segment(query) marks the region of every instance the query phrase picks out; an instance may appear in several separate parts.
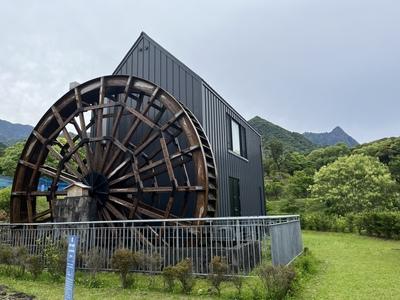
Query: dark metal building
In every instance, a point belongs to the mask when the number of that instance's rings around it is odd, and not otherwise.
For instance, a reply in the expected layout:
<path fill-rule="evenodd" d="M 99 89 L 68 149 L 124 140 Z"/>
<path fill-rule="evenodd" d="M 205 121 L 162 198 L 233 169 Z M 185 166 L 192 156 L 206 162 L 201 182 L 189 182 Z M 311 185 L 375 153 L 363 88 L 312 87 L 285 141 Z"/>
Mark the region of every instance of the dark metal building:
<path fill-rule="evenodd" d="M 247 122 L 244 118 L 229 105 L 223 98 L 200 77 L 143 32 L 137 40 L 113 73 L 117 75 L 133 75 L 151 81 L 163 88 L 188 107 L 201 123 L 209 139 L 214 152 L 218 171 L 218 179 L 219 195 L 217 216 L 264 215 L 265 211 L 261 143 L 261 137 Z"/>

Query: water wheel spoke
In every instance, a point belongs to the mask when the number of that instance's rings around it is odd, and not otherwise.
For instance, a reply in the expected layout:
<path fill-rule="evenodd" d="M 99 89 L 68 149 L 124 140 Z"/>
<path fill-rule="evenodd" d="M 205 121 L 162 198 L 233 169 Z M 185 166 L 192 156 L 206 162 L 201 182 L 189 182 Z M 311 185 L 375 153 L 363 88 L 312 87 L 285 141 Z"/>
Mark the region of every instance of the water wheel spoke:
<path fill-rule="evenodd" d="M 167 186 L 159 186 L 157 187 L 147 187 L 143 188 L 143 193 L 169 193 L 173 191 L 174 190 L 178 192 L 194 192 L 203 191 L 206 189 L 202 186 L 178 186 L 175 188 Z"/>
<path fill-rule="evenodd" d="M 155 150 L 149 155 L 147 155 L 146 159 L 149 160 L 151 160 L 155 158 L 162 150 L 162 148 L 161 147 L 156 150 Z M 174 135 L 173 133 L 171 137 L 167 139 L 166 144 L 169 145 L 173 142 L 176 137 L 180 135 L 180 133 L 175 133 Z M 155 139 L 161 135 L 157 135 L 153 138 Z M 137 153 L 137 151 L 133 152 L 138 155 L 141 153 Z M 141 167 L 145 166 L 144 165 L 140 166 Z M 166 131 L 167 133 L 167 130 Z"/>
<path fill-rule="evenodd" d="M 101 211 L 105 221 L 112 221 L 111 215 L 109 214 L 108 210 L 104 207 Z"/>
<path fill-rule="evenodd" d="M 115 196 L 110 195 L 109 198 L 109 200 L 121 206 L 125 207 L 129 209 L 133 208 L 133 204 L 127 201 L 122 199 Z"/>
<path fill-rule="evenodd" d="M 122 182 L 126 180 L 130 179 L 135 175 L 133 174 L 135 173 L 132 172 L 128 173 L 109 182 L 109 186 L 113 186 L 114 185 Z"/>
<path fill-rule="evenodd" d="M 158 176 L 166 172 L 168 172 L 168 170 L 165 164 L 162 164 L 158 169 L 153 171 L 149 174 L 145 174 L 141 175 L 141 177 L 143 181 L 153 177 Z M 184 160 L 174 160 L 172 163 L 174 169 L 181 166 L 181 165 L 189 162 L 193 159 L 190 157 L 185 156 L 183 159 Z"/>
<path fill-rule="evenodd" d="M 128 131 L 125 137 L 122 142 L 122 145 L 125 146 L 127 145 L 141 122 L 141 119 L 134 115 L 134 117 L 132 120 L 132 125 L 130 126 Z M 117 160 L 121 153 L 122 148 L 120 146 L 115 152 L 104 170 L 105 173 L 107 173 L 116 160 Z M 144 96 L 143 92 L 139 97 L 137 101 L 135 111 L 139 112 L 143 102 Z M 147 111 L 147 107 L 145 107 L 144 110 L 143 115 L 145 115 Z M 127 105 L 122 105 L 122 109 L 127 109 Z"/>
<path fill-rule="evenodd" d="M 138 203 L 137 212 L 152 218 L 159 219 L 164 219 L 165 217 L 165 212 L 162 210 L 148 205 L 142 202 L 140 202 Z M 170 217 L 173 218 L 177 218 L 177 216 L 172 214 L 170 214 Z"/>
<path fill-rule="evenodd" d="M 49 151 L 49 153 L 51 157 L 59 161 L 59 162 L 63 160 L 63 156 L 58 152 L 50 145 L 48 144 L 46 139 L 36 131 L 34 129 L 32 133 Z M 82 179 L 82 175 L 76 170 L 75 169 L 69 162 L 65 162 L 64 165 L 68 171 L 78 178 L 81 179 Z"/>
<path fill-rule="evenodd" d="M 51 209 L 46 209 L 48 210 L 45 210 L 41 212 L 35 214 L 33 218 L 35 220 L 40 218 L 46 215 L 51 213 Z"/>
<path fill-rule="evenodd" d="M 125 145 L 127 145 L 139 126 L 141 122 L 141 120 L 137 117 L 132 120 L 132 124 L 122 143 Z M 150 97 L 143 110 L 142 115 L 146 115 L 151 107 L 151 105 L 155 100 L 159 92 L 159 87 L 156 87 Z M 121 152 L 118 149 L 108 164 L 105 170 L 105 172 L 107 172 L 114 162 L 119 156 Z M 138 106 L 142 104 L 144 94 L 141 94 L 141 101 L 137 102 L 136 111 L 139 111 L 140 106 Z M 122 106 L 125 107 L 127 106 Z"/>
<path fill-rule="evenodd" d="M 78 112 L 79 110 L 78 116 L 80 124 L 80 128 L 79 132 L 82 139 L 87 139 L 88 137 L 87 128 L 85 123 L 85 119 L 83 111 L 82 101 L 80 92 L 78 88 L 75 88 L 74 91 L 75 95 L 75 99 L 77 104 Z M 88 166 L 89 169 L 92 169 L 93 161 L 93 152 L 88 143 L 85 143 L 85 147 Z"/>
<path fill-rule="evenodd" d="M 75 144 L 71 136 L 66 127 L 63 127 L 62 129 L 64 136 L 66 139 L 68 144 L 71 149 L 75 147 Z M 87 173 L 87 171 L 88 171 L 81 158 L 78 154 L 74 152 L 72 155 L 75 161 L 77 162 L 83 173 Z M 60 126 L 62 126 L 64 122 L 56 107 L 54 106 L 52 106 L 52 110 L 55 117 Z"/>
<path fill-rule="evenodd" d="M 187 173 L 186 163 L 182 164 L 182 168 L 185 176 L 185 181 L 186 185 L 190 186 L 190 181 L 188 171 Z M 179 152 L 183 153 L 188 151 L 186 151 L 181 149 L 180 144 L 178 138 L 175 138 L 174 140 L 174 144 L 175 144 Z M 183 158 L 181 154 L 179 157 L 179 158 L 182 162 L 183 160 Z M 194 149 L 200 149 L 200 146 L 199 146 Z"/>
<path fill-rule="evenodd" d="M 111 132 L 111 137 L 114 138 L 115 138 L 117 132 L 124 108 L 123 105 L 122 105 L 118 111 L 116 116 L 114 120 Z M 131 76 L 130 76 L 127 81 L 126 84 L 122 100 L 121 99 L 121 103 L 125 105 L 129 96 L 129 92 L 131 87 L 132 81 L 133 81 Z"/>
<path fill-rule="evenodd" d="M 113 188 L 108 191 L 112 194 L 117 193 L 123 193 L 127 194 L 136 193 L 138 192 L 138 189 L 133 187 L 126 187 L 122 188 Z"/>
<path fill-rule="evenodd" d="M 106 202 L 105 207 L 106 209 L 118 219 L 121 220 L 125 220 L 127 219 L 125 215 L 124 215 L 116 208 L 109 202 Z"/>
<path fill-rule="evenodd" d="M 172 161 L 179 158 L 180 159 L 182 158 L 183 160 L 183 156 L 187 155 L 192 152 L 200 149 L 200 146 L 199 145 L 195 145 L 180 151 L 173 154 L 169 157 L 169 160 Z M 154 161 L 149 164 L 144 166 L 139 169 L 139 173 L 142 173 L 149 170 L 159 166 L 165 163 L 165 158 L 163 158 L 157 161 Z"/>
<path fill-rule="evenodd" d="M 118 171 L 122 169 L 124 167 L 129 163 L 131 159 L 129 158 L 126 159 L 116 167 L 114 169 L 110 174 L 108 174 L 107 178 L 109 179 L 113 177 L 114 175 L 118 173 Z"/>
<path fill-rule="evenodd" d="M 57 178 L 56 177 L 57 172 L 51 167 L 50 166 L 42 165 L 42 166 L 38 168 L 38 171 L 43 174 L 49 176 L 53 178 Z M 69 182 L 70 183 L 74 183 L 79 181 L 79 179 L 71 174 L 68 174 L 64 172 L 62 172 L 60 177 L 65 181 Z M 36 165 L 33 164 L 23 160 L 20 160 L 19 163 L 34 170 L 36 169 Z"/>
<path fill-rule="evenodd" d="M 91 106 L 92 112 L 95 116 L 95 123 L 96 137 L 102 137 L 103 135 L 103 111 L 105 95 L 105 81 L 103 76 L 100 80 L 100 83 L 99 98 L 97 102 L 99 106 L 94 109 L 92 105 L 92 108 Z M 93 168 L 96 170 L 99 170 L 101 163 L 101 159 L 103 150 L 100 143 L 96 143 L 95 146 L 94 160 L 94 164 Z"/>

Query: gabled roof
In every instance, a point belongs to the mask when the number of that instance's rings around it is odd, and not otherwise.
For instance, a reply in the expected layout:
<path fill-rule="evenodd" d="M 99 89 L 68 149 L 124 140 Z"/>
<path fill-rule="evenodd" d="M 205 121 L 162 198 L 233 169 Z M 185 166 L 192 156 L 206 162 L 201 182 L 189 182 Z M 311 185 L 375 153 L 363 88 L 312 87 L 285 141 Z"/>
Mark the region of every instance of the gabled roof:
<path fill-rule="evenodd" d="M 176 62 L 187 72 L 195 78 L 202 82 L 206 87 L 210 90 L 226 105 L 234 112 L 235 112 L 240 119 L 251 129 L 259 136 L 261 137 L 258 131 L 253 128 L 243 116 L 235 109 L 217 92 L 202 78 L 192 70 L 188 67 L 181 61 L 173 55 L 167 50 L 148 35 L 142 31 L 138 38 L 130 49 L 116 68 L 113 73 L 115 75 L 134 51 L 143 39 L 147 40 L 151 43 L 167 56 Z"/>
<path fill-rule="evenodd" d="M 162 46 L 154 40 L 148 35 L 144 32 L 142 31 L 138 38 L 119 64 L 114 71 L 113 75 L 114 74 L 118 71 L 121 66 L 123 66 L 126 60 L 134 51 L 142 40 L 144 38 L 146 39 L 161 51 L 179 64 L 186 71 L 191 75 L 199 80 L 204 82 L 204 80 L 197 74 L 188 67 L 181 61 L 178 59 Z"/>

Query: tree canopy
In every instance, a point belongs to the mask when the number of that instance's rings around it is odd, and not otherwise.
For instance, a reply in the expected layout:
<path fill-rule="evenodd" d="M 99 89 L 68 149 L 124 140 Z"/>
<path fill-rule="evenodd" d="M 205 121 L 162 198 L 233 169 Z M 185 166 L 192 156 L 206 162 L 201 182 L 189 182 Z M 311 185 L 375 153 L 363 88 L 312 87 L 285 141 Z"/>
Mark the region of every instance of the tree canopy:
<path fill-rule="evenodd" d="M 0 171 L 2 175 L 9 176 L 13 176 L 20 156 L 25 144 L 25 141 L 21 142 L 19 142 L 5 149 L 3 154 L 0 158 Z"/>
<path fill-rule="evenodd" d="M 314 185 L 311 186 L 311 196 L 318 199 L 325 204 L 327 211 L 339 215 L 344 215 L 348 213 L 374 210 L 391 209 L 398 209 L 400 200 L 397 186 L 390 173 L 388 167 L 378 161 L 378 159 L 360 154 L 356 154 L 345 157 L 340 157 L 334 162 L 321 168 L 314 176 Z"/>

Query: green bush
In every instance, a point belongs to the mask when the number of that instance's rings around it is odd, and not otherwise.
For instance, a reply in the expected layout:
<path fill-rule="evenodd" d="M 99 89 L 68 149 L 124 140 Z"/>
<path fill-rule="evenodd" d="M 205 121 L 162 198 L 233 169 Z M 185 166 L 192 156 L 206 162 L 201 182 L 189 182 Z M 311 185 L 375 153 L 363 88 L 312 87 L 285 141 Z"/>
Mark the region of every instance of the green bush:
<path fill-rule="evenodd" d="M 332 227 L 333 231 L 338 232 L 344 232 L 348 231 L 347 228 L 347 221 L 345 217 L 336 217 L 338 218 L 333 218 L 332 223 Z"/>
<path fill-rule="evenodd" d="M 305 247 L 303 251 L 303 254 L 298 257 L 294 262 L 294 266 L 296 271 L 296 276 L 298 276 L 304 274 L 312 274 L 316 273 L 317 269 L 317 264 L 318 264 L 316 259 L 310 250 L 306 247 Z"/>
<path fill-rule="evenodd" d="M 8 215 L 10 208 L 10 203 L 11 191 L 11 187 L 8 187 L 0 189 L 0 210 L 2 210 L 6 212 Z"/>
<path fill-rule="evenodd" d="M 11 275 L 11 272 L 12 268 L 11 268 L 13 261 L 13 251 L 11 246 L 2 244 L 4 245 L 0 245 L 0 264 L 2 264 L 4 270 L 7 275 Z"/>
<path fill-rule="evenodd" d="M 86 266 L 88 269 L 89 273 L 89 277 L 86 281 L 86 286 L 90 287 L 91 288 L 96 288 L 100 287 L 102 283 L 96 278 L 97 273 L 103 268 L 105 267 L 106 256 L 103 250 L 95 247 L 95 248 L 90 249 L 90 250 L 86 258 Z"/>
<path fill-rule="evenodd" d="M 163 278 L 168 290 L 173 290 L 175 280 L 178 280 L 181 285 L 183 293 L 189 294 L 193 288 L 195 282 L 192 271 L 192 262 L 188 257 L 174 266 L 168 266 L 163 269 L 162 274 Z"/>
<path fill-rule="evenodd" d="M 25 274 L 25 270 L 27 266 L 28 258 L 29 257 L 28 252 L 26 248 L 21 246 L 13 247 L 6 245 L 0 245 L 0 263 L 3 265 L 3 269 L 9 277 L 10 276 L 21 277 Z"/>
<path fill-rule="evenodd" d="M 226 276 L 228 269 L 228 265 L 225 258 L 223 257 L 218 256 L 214 256 L 211 261 L 209 266 L 211 271 L 212 272 L 208 278 L 210 282 L 220 296 L 221 288 L 221 283 L 226 280 Z"/>
<path fill-rule="evenodd" d="M 295 272 L 292 266 L 279 266 L 263 265 L 258 268 L 257 273 L 262 282 L 265 289 L 266 299 L 273 300 L 279 300 L 285 298 L 290 288 L 295 277 Z"/>
<path fill-rule="evenodd" d="M 302 254 L 298 257 L 296 259 L 293 263 L 293 265 L 296 275 L 290 289 L 290 294 L 295 297 L 303 287 L 306 282 L 308 281 L 311 276 L 317 273 L 319 261 L 315 257 L 311 251 L 306 247 L 305 247 Z"/>
<path fill-rule="evenodd" d="M 4 244 L 0 244 L 0 263 L 3 264 L 12 264 L 13 255 L 13 251 L 11 246 Z"/>
<path fill-rule="evenodd" d="M 320 231 L 331 231 L 334 226 L 335 221 L 336 223 L 336 218 L 335 216 L 322 213 L 314 213 L 310 214 L 306 214 L 301 216 L 301 224 L 303 229 L 315 230 Z"/>
<path fill-rule="evenodd" d="M 192 270 L 192 261 L 188 258 L 186 258 L 174 266 L 175 270 L 176 278 L 181 284 L 183 292 L 187 294 L 189 294 L 191 291 L 193 287 L 195 282 L 194 281 Z"/>
<path fill-rule="evenodd" d="M 376 212 L 367 212 L 355 214 L 350 214 L 343 217 L 339 217 L 334 215 L 319 213 L 306 214 L 301 216 L 301 225 L 303 229 L 322 231 L 353 232 L 357 231 L 360 234 L 364 234 L 369 236 L 373 236 L 390 239 L 400 239 L 400 212 L 396 211 L 395 212 L 385 211 L 378 211 Z"/>
<path fill-rule="evenodd" d="M 244 276 L 243 276 L 239 274 L 235 276 L 233 276 L 232 275 L 231 280 L 237 291 L 238 296 L 239 300 L 241 297 L 243 285 L 244 280 Z"/>
<path fill-rule="evenodd" d="M 44 249 L 45 266 L 46 266 L 48 272 L 53 279 L 54 280 L 60 280 L 65 274 L 66 267 L 67 249 L 67 245 L 66 241 L 54 242 L 47 237 Z"/>
<path fill-rule="evenodd" d="M 132 251 L 122 248 L 115 250 L 115 251 L 112 257 L 112 267 L 117 270 L 120 275 L 121 284 L 122 288 L 128 288 L 134 284 L 134 278 L 131 276 L 129 276 L 129 271 L 138 265 L 138 255 Z"/>
<path fill-rule="evenodd" d="M 44 265 L 40 256 L 36 255 L 31 255 L 30 257 L 29 255 L 26 261 L 26 266 L 27 270 L 33 277 L 35 280 L 41 274 L 42 274 L 44 267 Z"/>
<path fill-rule="evenodd" d="M 355 231 L 356 229 L 356 215 L 352 214 L 349 214 L 345 216 L 346 223 L 346 227 L 347 231 L 351 233 Z"/>
<path fill-rule="evenodd" d="M 28 257 L 28 252 L 26 248 L 21 246 L 17 247 L 13 247 L 12 264 L 16 267 L 15 272 L 15 276 L 17 277 L 21 277 L 25 274 L 25 270 Z"/>
<path fill-rule="evenodd" d="M 159 270 L 161 265 L 162 259 L 161 255 L 159 253 L 155 252 L 149 254 L 140 252 L 138 252 L 137 255 L 137 262 L 140 267 L 142 270 L 147 272 L 151 275 L 149 278 L 149 288 L 154 288 L 156 276 L 155 275 Z"/>
<path fill-rule="evenodd" d="M 358 228 L 358 232 L 362 234 L 364 233 L 370 236 L 382 237 L 389 239 L 393 238 L 398 239 L 400 238 L 400 212 L 388 212 L 367 212 L 357 215 L 356 219 L 356 223 Z"/>
<path fill-rule="evenodd" d="M 168 291 L 172 291 L 174 287 L 175 275 L 174 267 L 172 266 L 166 266 L 162 271 L 162 273 L 161 273 L 164 280 L 164 284 L 166 288 Z"/>

